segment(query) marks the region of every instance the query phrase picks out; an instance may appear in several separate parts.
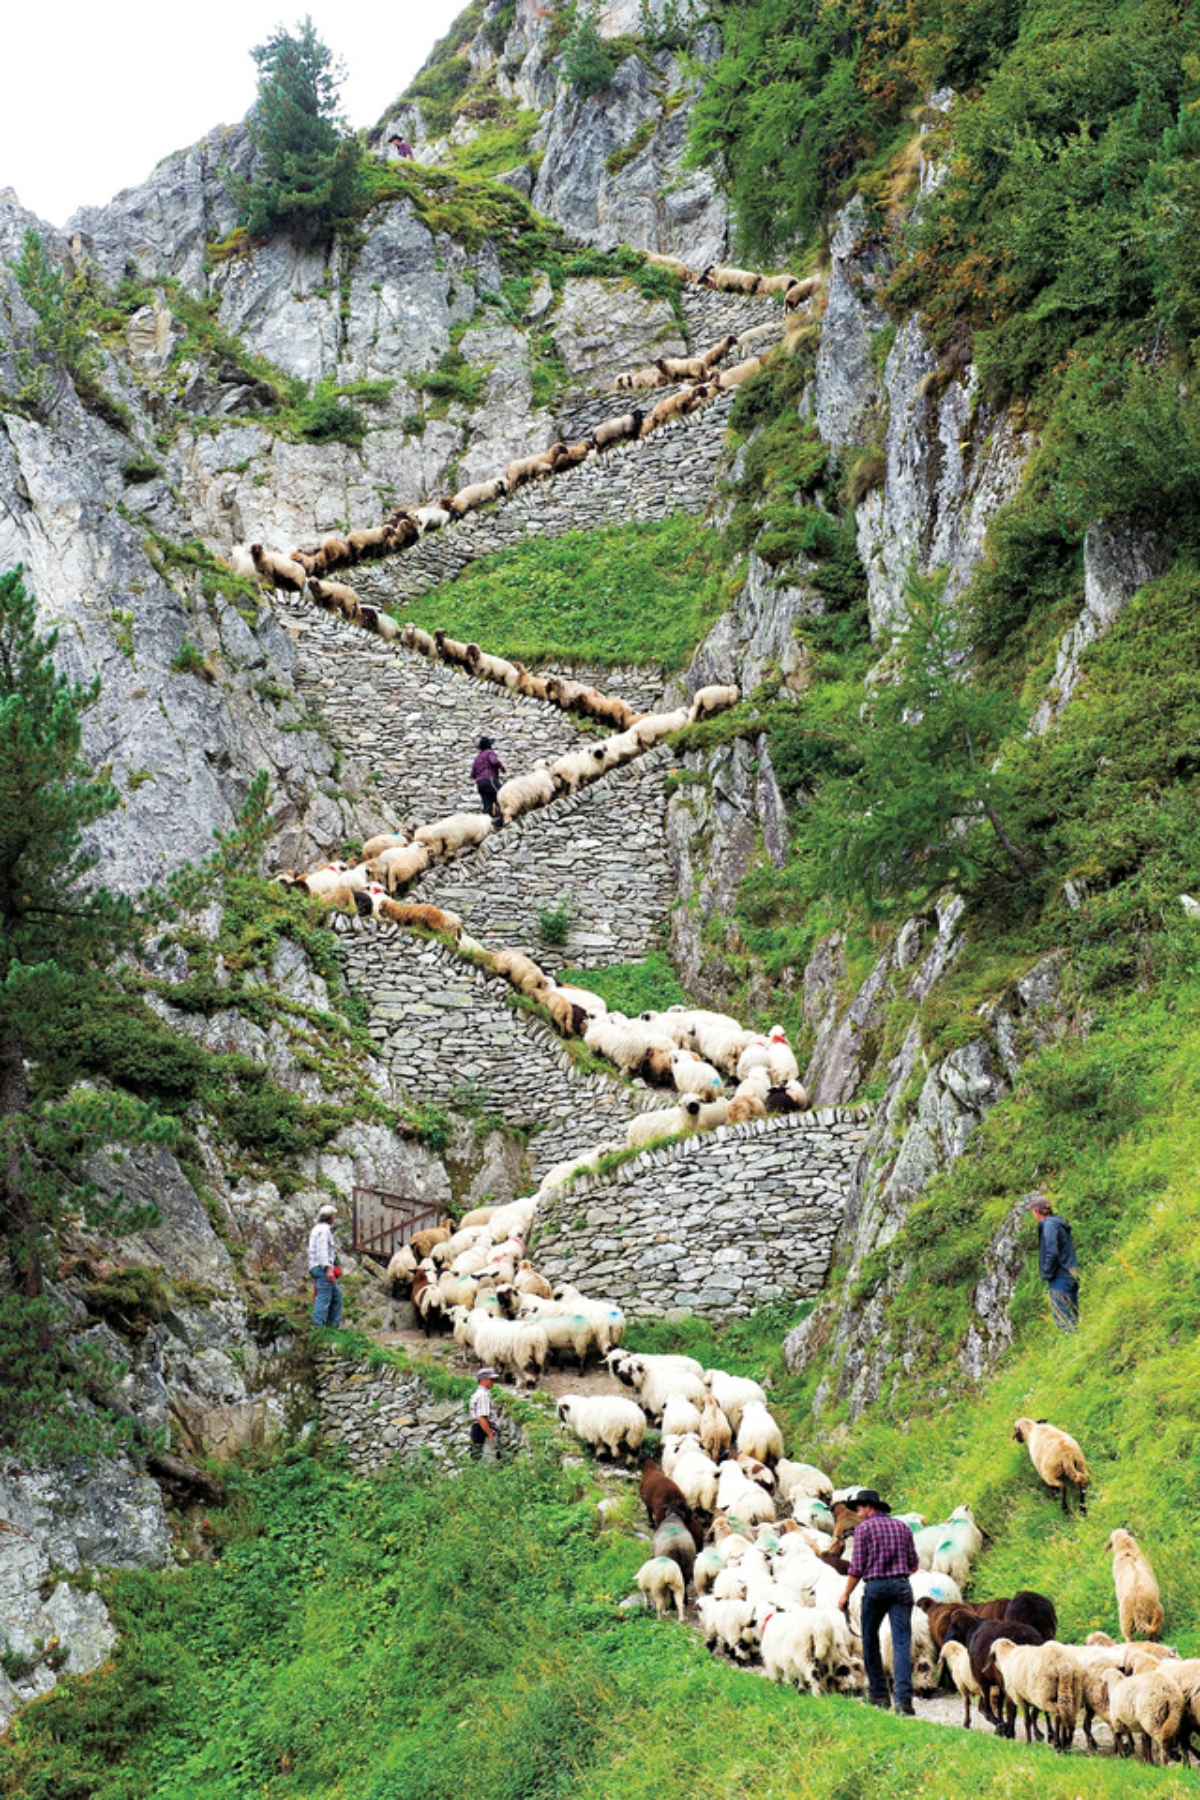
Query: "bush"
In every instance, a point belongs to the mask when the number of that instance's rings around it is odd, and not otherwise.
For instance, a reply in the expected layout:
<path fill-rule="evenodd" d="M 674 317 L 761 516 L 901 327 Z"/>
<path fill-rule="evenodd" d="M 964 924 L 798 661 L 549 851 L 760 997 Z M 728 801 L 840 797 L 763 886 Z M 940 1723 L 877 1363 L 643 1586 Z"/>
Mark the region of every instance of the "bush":
<path fill-rule="evenodd" d="M 561 947 L 567 943 L 576 909 L 574 899 L 568 895 L 555 908 L 538 911 L 538 927 L 540 940 L 548 946 Z"/>
<path fill-rule="evenodd" d="M 599 9 L 595 4 L 586 4 L 581 7 L 577 3 L 572 28 L 563 45 L 562 54 L 563 71 L 569 83 L 584 99 L 608 87 L 617 65 L 601 38 L 598 25 Z"/>

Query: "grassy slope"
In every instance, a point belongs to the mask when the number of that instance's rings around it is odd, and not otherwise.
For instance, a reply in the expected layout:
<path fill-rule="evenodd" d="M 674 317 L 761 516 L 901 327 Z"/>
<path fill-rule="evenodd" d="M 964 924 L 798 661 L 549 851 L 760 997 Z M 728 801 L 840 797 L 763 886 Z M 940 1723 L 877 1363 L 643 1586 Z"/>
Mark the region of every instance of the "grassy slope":
<path fill-rule="evenodd" d="M 679 516 L 654 524 L 621 525 L 595 532 L 574 532 L 553 540 L 535 540 L 479 560 L 463 576 L 393 610 L 431 631 L 442 625 L 451 635 L 479 641 L 485 649 L 530 663 L 551 659 L 601 663 L 660 663 L 669 670 L 683 665 L 723 604 L 720 585 L 711 561 L 711 536 L 697 518 Z"/>
<path fill-rule="evenodd" d="M 219 1565 L 121 1577 L 109 1589 L 123 1638 L 110 1671 L 71 1682 L 23 1715 L 0 1750 L 0 1791 L 27 1800 L 252 1800 L 308 1795 L 353 1800 L 644 1800 L 688 1794 L 699 1800 L 888 1800 L 896 1794 L 996 1796 L 1175 1794 L 1190 1790 L 1190 1779 L 1077 1758 L 1065 1774 L 1049 1753 L 872 1715 L 845 1701 L 802 1699 L 709 1658 L 694 1633 L 614 1612 L 645 1549 L 616 1530 L 597 1535 L 590 1479 L 543 1460 L 509 1469 L 473 1468 L 461 1479 L 366 1481 L 299 1455 L 254 1479 L 242 1476 L 236 1503 L 220 1525 L 226 1549 Z"/>

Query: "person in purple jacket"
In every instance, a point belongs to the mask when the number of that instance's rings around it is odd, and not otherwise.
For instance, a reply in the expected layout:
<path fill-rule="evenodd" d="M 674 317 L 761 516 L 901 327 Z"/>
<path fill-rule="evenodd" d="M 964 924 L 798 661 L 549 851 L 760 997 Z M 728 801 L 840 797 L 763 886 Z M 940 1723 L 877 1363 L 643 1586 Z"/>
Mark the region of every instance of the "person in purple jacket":
<path fill-rule="evenodd" d="M 477 786 L 482 807 L 497 826 L 503 824 L 497 798 L 500 778 L 506 771 L 489 737 L 483 737 L 478 741 L 477 754 L 472 765 L 471 776 Z"/>

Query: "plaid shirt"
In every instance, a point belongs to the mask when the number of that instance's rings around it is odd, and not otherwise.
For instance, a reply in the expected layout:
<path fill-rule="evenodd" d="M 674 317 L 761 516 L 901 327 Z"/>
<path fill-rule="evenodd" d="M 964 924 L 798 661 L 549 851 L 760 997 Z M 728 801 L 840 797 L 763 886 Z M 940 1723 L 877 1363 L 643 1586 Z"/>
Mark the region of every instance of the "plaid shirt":
<path fill-rule="evenodd" d="M 887 1515 L 878 1513 L 858 1522 L 853 1535 L 853 1552 L 848 1574 L 863 1580 L 903 1578 L 918 1569 L 919 1559 L 912 1531 L 904 1522 Z"/>

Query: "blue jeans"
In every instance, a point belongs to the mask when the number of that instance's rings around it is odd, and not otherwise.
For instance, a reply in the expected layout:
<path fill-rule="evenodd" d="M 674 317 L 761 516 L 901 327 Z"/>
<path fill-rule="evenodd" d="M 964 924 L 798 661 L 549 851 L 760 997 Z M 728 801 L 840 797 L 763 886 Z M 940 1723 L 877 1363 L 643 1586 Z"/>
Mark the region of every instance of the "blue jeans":
<path fill-rule="evenodd" d="M 897 1705 L 912 1705 L 911 1631 L 912 1587 L 908 1577 L 869 1579 L 864 1584 L 861 1618 L 863 1656 L 871 1701 L 887 1702 L 887 1685 L 879 1643 L 879 1630 L 886 1615 L 890 1620 L 893 1651 L 893 1680 L 894 1700 Z"/>
<path fill-rule="evenodd" d="M 1058 1276 L 1047 1284 L 1049 1297 L 1054 1321 L 1060 1331 L 1069 1332 L 1076 1330 L 1079 1317 L 1079 1281 L 1071 1276 Z"/>
<path fill-rule="evenodd" d="M 317 1326 L 338 1327 L 342 1316 L 342 1295 L 339 1283 L 328 1278 L 324 1268 L 313 1268 L 310 1272 L 316 1285 L 313 1313 L 313 1323 Z"/>

